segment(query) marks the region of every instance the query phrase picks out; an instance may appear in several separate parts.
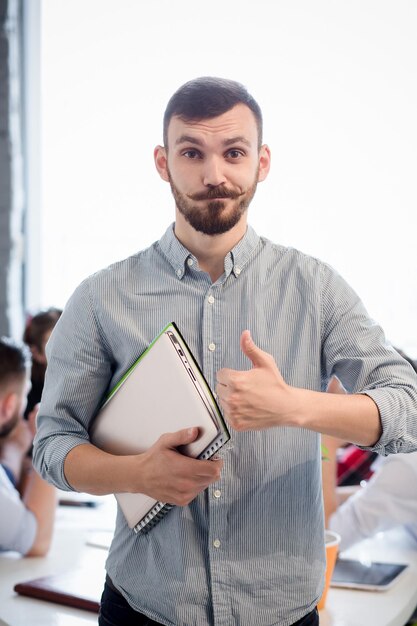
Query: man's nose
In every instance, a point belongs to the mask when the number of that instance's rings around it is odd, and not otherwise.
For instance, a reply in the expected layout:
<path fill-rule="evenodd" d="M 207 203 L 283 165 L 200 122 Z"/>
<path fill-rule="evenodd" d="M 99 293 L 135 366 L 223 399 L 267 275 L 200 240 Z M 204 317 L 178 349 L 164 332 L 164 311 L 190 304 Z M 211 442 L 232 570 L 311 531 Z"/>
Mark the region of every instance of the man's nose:
<path fill-rule="evenodd" d="M 212 156 L 211 158 L 206 159 L 204 166 L 203 180 L 204 186 L 215 187 L 224 184 L 227 180 L 223 170 L 223 164 L 221 160 Z"/>

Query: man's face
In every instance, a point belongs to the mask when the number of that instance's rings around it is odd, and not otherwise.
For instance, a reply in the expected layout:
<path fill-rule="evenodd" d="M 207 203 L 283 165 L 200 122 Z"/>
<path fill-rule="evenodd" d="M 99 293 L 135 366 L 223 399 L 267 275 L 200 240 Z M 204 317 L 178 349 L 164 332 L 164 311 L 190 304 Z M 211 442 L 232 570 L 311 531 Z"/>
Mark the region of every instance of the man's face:
<path fill-rule="evenodd" d="M 196 231 L 209 235 L 215 235 L 225 233 L 235 226 L 244 216 L 255 193 L 258 182 L 266 177 L 265 161 L 267 156 L 269 168 L 269 153 L 266 147 L 258 148 L 258 133 L 255 117 L 248 107 L 240 104 L 229 111 L 215 118 L 197 121 L 185 121 L 178 117 L 172 117 L 168 129 L 168 147 L 163 171 L 157 166 L 162 177 L 169 181 L 176 204 L 177 210 Z"/>

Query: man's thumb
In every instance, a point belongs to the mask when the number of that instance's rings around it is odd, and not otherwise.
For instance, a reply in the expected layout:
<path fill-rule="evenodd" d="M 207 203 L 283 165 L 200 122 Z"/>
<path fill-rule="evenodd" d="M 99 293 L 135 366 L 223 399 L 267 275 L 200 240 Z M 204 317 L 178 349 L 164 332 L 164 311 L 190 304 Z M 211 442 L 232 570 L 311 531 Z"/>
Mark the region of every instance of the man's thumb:
<path fill-rule="evenodd" d="M 241 340 L 241 349 L 244 354 L 249 358 L 255 368 L 264 365 L 266 353 L 258 347 L 257 347 L 252 338 L 249 330 L 242 331 Z"/>
<path fill-rule="evenodd" d="M 196 440 L 198 436 L 199 432 L 198 426 L 184 429 L 171 433 L 167 433 L 163 436 L 164 440 L 164 444 L 169 448 L 176 448 L 190 443 Z"/>

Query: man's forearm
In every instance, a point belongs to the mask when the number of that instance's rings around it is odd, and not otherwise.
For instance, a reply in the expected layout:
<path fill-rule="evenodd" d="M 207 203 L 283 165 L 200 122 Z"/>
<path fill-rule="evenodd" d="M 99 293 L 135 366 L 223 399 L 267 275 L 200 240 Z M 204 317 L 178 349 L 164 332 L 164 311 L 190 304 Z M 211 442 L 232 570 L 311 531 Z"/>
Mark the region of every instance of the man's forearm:
<path fill-rule="evenodd" d="M 382 430 L 378 407 L 369 396 L 358 394 L 349 395 L 319 392 L 291 386 L 286 383 L 273 357 L 256 346 L 251 337 L 249 331 L 243 331 L 241 338 L 241 346 L 243 353 L 252 361 L 252 369 L 245 371 L 238 371 L 225 368 L 217 372 L 216 392 L 225 415 L 233 428 L 239 431 L 262 429 L 283 426 L 299 427 L 330 435 L 359 445 L 372 446 L 381 438 Z"/>
<path fill-rule="evenodd" d="M 286 385 L 281 379 L 268 385 L 253 385 L 249 389 L 247 384 L 228 384 L 227 388 L 218 384 L 218 394 L 224 394 L 220 399 L 226 417 L 233 428 L 238 431 L 253 430 L 284 426 L 304 428 L 342 439 L 355 444 L 370 447 L 377 443 L 383 432 L 378 407 L 370 397 L 362 394 L 337 394 L 313 391 Z M 246 373 L 238 373 L 242 379 Z"/>
<path fill-rule="evenodd" d="M 100 495 L 123 492 L 134 493 L 142 493 L 161 501 L 183 506 L 187 504 L 211 484 L 219 479 L 223 463 L 221 459 L 208 460 L 196 459 L 183 454 L 177 449 L 196 440 L 200 430 L 194 427 L 162 435 L 149 449 L 140 454 L 124 456 L 115 456 L 102 451 L 90 444 L 82 444 L 74 448 L 68 453 L 64 465 L 65 476 L 70 485 L 78 490 Z"/>
<path fill-rule="evenodd" d="M 32 467 L 24 478 L 23 483 L 22 499 L 26 507 L 35 515 L 37 523 L 37 528 L 34 541 L 29 551 L 26 556 L 43 556 L 48 552 L 52 538 L 55 516 L 57 500 L 57 493 L 55 487 L 45 482 L 35 471 Z"/>
<path fill-rule="evenodd" d="M 297 394 L 300 411 L 289 418 L 294 425 L 342 439 L 358 445 L 367 446 L 372 446 L 376 444 L 382 435 L 382 427 L 378 407 L 369 396 L 361 394 L 336 394 L 316 392 L 300 389 L 292 390 Z"/>
<path fill-rule="evenodd" d="M 67 482 L 77 491 L 99 495 L 104 495 L 121 492 L 132 491 L 132 474 L 134 465 L 139 465 L 138 456 L 117 456 L 109 454 L 88 443 L 74 447 L 68 454 L 64 464 L 64 471 Z"/>
<path fill-rule="evenodd" d="M 20 482 L 22 471 L 22 465 L 28 450 L 22 448 L 22 447 L 18 442 L 12 441 L 8 441 L 0 446 L 0 463 L 8 468 L 14 477 L 14 482 L 17 486 Z"/>

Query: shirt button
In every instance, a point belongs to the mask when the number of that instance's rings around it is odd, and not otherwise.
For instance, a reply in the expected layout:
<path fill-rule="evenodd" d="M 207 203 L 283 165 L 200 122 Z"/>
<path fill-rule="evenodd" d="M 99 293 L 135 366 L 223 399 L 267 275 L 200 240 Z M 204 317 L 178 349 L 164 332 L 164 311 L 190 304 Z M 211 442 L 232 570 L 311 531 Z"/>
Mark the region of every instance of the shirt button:
<path fill-rule="evenodd" d="M 194 262 L 192 258 L 188 258 L 187 261 L 188 266 L 192 266 Z"/>
<path fill-rule="evenodd" d="M 177 269 L 176 273 L 179 278 L 182 274 L 182 270 L 181 269 Z"/>
<path fill-rule="evenodd" d="M 208 303 L 213 304 L 215 300 L 215 299 L 211 294 L 208 298 Z"/>
<path fill-rule="evenodd" d="M 215 351 L 216 347 L 214 343 L 210 343 L 208 347 L 209 351 L 211 351 L 211 352 Z"/>
<path fill-rule="evenodd" d="M 220 540 L 219 539 L 215 539 L 213 542 L 213 546 L 216 548 L 219 548 L 221 544 Z"/>
<path fill-rule="evenodd" d="M 214 490 L 213 494 L 215 498 L 220 498 L 221 496 L 221 490 L 217 489 L 215 490 Z"/>
<path fill-rule="evenodd" d="M 239 266 L 235 266 L 234 270 L 236 275 L 239 275 L 241 272 L 241 268 Z"/>

